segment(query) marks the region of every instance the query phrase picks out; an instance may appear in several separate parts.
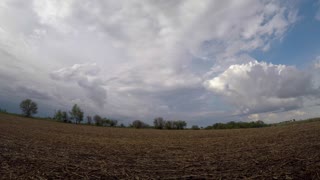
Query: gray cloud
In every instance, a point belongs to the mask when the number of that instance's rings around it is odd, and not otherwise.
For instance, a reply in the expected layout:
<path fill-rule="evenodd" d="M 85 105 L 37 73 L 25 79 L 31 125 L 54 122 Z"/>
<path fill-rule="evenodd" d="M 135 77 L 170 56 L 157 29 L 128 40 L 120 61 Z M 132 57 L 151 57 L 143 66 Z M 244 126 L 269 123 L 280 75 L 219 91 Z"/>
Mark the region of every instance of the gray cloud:
<path fill-rule="evenodd" d="M 22 92 L 24 97 L 37 99 L 46 100 L 50 100 L 53 98 L 47 93 L 49 92 L 44 92 L 43 90 L 35 88 L 36 87 L 26 87 L 20 86 L 15 89 L 16 92 L 20 92 L 20 93 Z"/>
<path fill-rule="evenodd" d="M 151 119 L 155 116 L 164 115 L 169 118 L 194 119 L 208 119 L 212 116 L 222 117 L 229 113 L 231 108 L 227 105 L 220 106 L 220 99 L 207 92 L 202 85 L 204 81 L 212 79 L 228 69 L 230 65 L 249 62 L 254 60 L 248 53 L 258 49 L 266 52 L 273 42 L 281 40 L 289 28 L 297 21 L 297 10 L 294 3 L 285 1 L 260 1 L 252 0 L 238 1 L 234 0 L 220 1 L 205 0 L 200 2 L 192 0 L 180 1 L 164 1 L 134 0 L 130 1 L 112 0 L 105 1 L 67 0 L 63 1 L 35 0 L 28 2 L 21 0 L 1 0 L 0 5 L 0 50 L 10 55 L 0 54 L 0 73 L 7 76 L 0 76 L 0 81 L 21 93 L 25 91 L 46 101 L 45 93 L 42 98 L 41 93 L 46 92 L 51 97 L 50 102 L 54 108 L 68 108 L 74 103 L 80 104 L 87 112 L 130 119 L 131 118 Z M 270 100 L 258 111 L 268 111 L 274 109 L 274 103 L 291 109 L 302 106 L 300 98 L 312 93 L 308 83 L 309 76 L 292 71 L 302 77 L 287 75 L 285 80 L 278 76 L 283 82 L 296 81 L 301 84 L 287 83 L 292 86 L 306 85 L 306 89 L 289 90 L 285 88 L 277 90 L 276 100 Z M 21 87 L 38 87 L 31 89 L 21 89 Z"/>
<path fill-rule="evenodd" d="M 99 79 L 98 75 L 100 70 L 97 66 L 96 64 L 76 64 L 71 67 L 63 68 L 59 70 L 55 71 L 50 74 L 51 78 L 55 80 L 60 80 L 68 82 L 76 82 L 80 87 L 84 89 L 89 98 L 96 104 L 100 107 L 103 107 L 106 102 L 107 97 L 106 92 L 106 91 L 103 86 L 104 85 L 103 80 Z"/>

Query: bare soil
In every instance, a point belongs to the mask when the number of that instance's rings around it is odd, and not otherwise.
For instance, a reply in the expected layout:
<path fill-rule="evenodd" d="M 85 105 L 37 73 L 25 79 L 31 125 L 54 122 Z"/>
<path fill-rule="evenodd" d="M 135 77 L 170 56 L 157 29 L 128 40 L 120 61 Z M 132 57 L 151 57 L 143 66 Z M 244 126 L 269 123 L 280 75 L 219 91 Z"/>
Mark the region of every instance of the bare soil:
<path fill-rule="evenodd" d="M 0 114 L 0 179 L 7 179 L 320 179 L 320 122 L 314 122 L 275 127 L 252 129 L 220 130 L 168 130 L 109 128 L 69 124 L 24 118 L 11 115 Z"/>

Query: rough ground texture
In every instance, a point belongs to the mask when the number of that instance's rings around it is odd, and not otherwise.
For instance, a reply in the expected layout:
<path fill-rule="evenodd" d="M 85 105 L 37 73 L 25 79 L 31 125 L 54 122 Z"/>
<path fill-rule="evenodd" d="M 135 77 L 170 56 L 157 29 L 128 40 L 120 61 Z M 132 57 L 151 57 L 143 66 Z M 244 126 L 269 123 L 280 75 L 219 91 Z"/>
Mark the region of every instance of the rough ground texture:
<path fill-rule="evenodd" d="M 307 179 L 320 179 L 320 122 L 315 122 L 275 127 L 255 129 L 227 130 L 184 130 L 180 131 L 123 129 L 117 128 L 108 128 L 58 123 L 42 120 L 27 119 L 10 115 L 0 114 L 0 179 L 131 179 L 197 179 L 201 178 L 214 179 Z"/>

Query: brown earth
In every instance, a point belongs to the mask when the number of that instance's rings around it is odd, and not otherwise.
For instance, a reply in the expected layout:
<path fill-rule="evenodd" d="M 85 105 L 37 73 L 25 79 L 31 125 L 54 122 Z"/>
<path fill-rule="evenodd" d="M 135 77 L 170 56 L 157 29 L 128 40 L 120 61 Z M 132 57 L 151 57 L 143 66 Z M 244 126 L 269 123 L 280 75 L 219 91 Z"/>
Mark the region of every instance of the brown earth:
<path fill-rule="evenodd" d="M 10 115 L 0 114 L 0 179 L 197 179 L 201 178 L 212 179 L 320 179 L 320 122 L 314 122 L 256 129 L 226 130 L 165 130 L 108 128 L 60 123 L 42 120 L 28 119 Z"/>

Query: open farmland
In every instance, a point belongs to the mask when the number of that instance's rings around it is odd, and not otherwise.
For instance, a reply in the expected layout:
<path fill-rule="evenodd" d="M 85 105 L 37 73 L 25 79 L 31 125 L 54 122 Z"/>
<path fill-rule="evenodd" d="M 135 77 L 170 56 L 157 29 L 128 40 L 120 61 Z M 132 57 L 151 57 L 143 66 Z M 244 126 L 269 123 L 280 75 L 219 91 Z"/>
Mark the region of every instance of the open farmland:
<path fill-rule="evenodd" d="M 0 178 L 5 179 L 95 179 L 170 179 L 183 178 L 190 179 L 194 178 L 223 179 L 227 178 L 272 179 L 320 179 L 320 122 L 314 122 L 275 127 L 255 129 L 223 130 L 168 130 L 108 128 L 59 123 L 42 120 L 28 119 L 10 115 L 0 114 Z"/>

